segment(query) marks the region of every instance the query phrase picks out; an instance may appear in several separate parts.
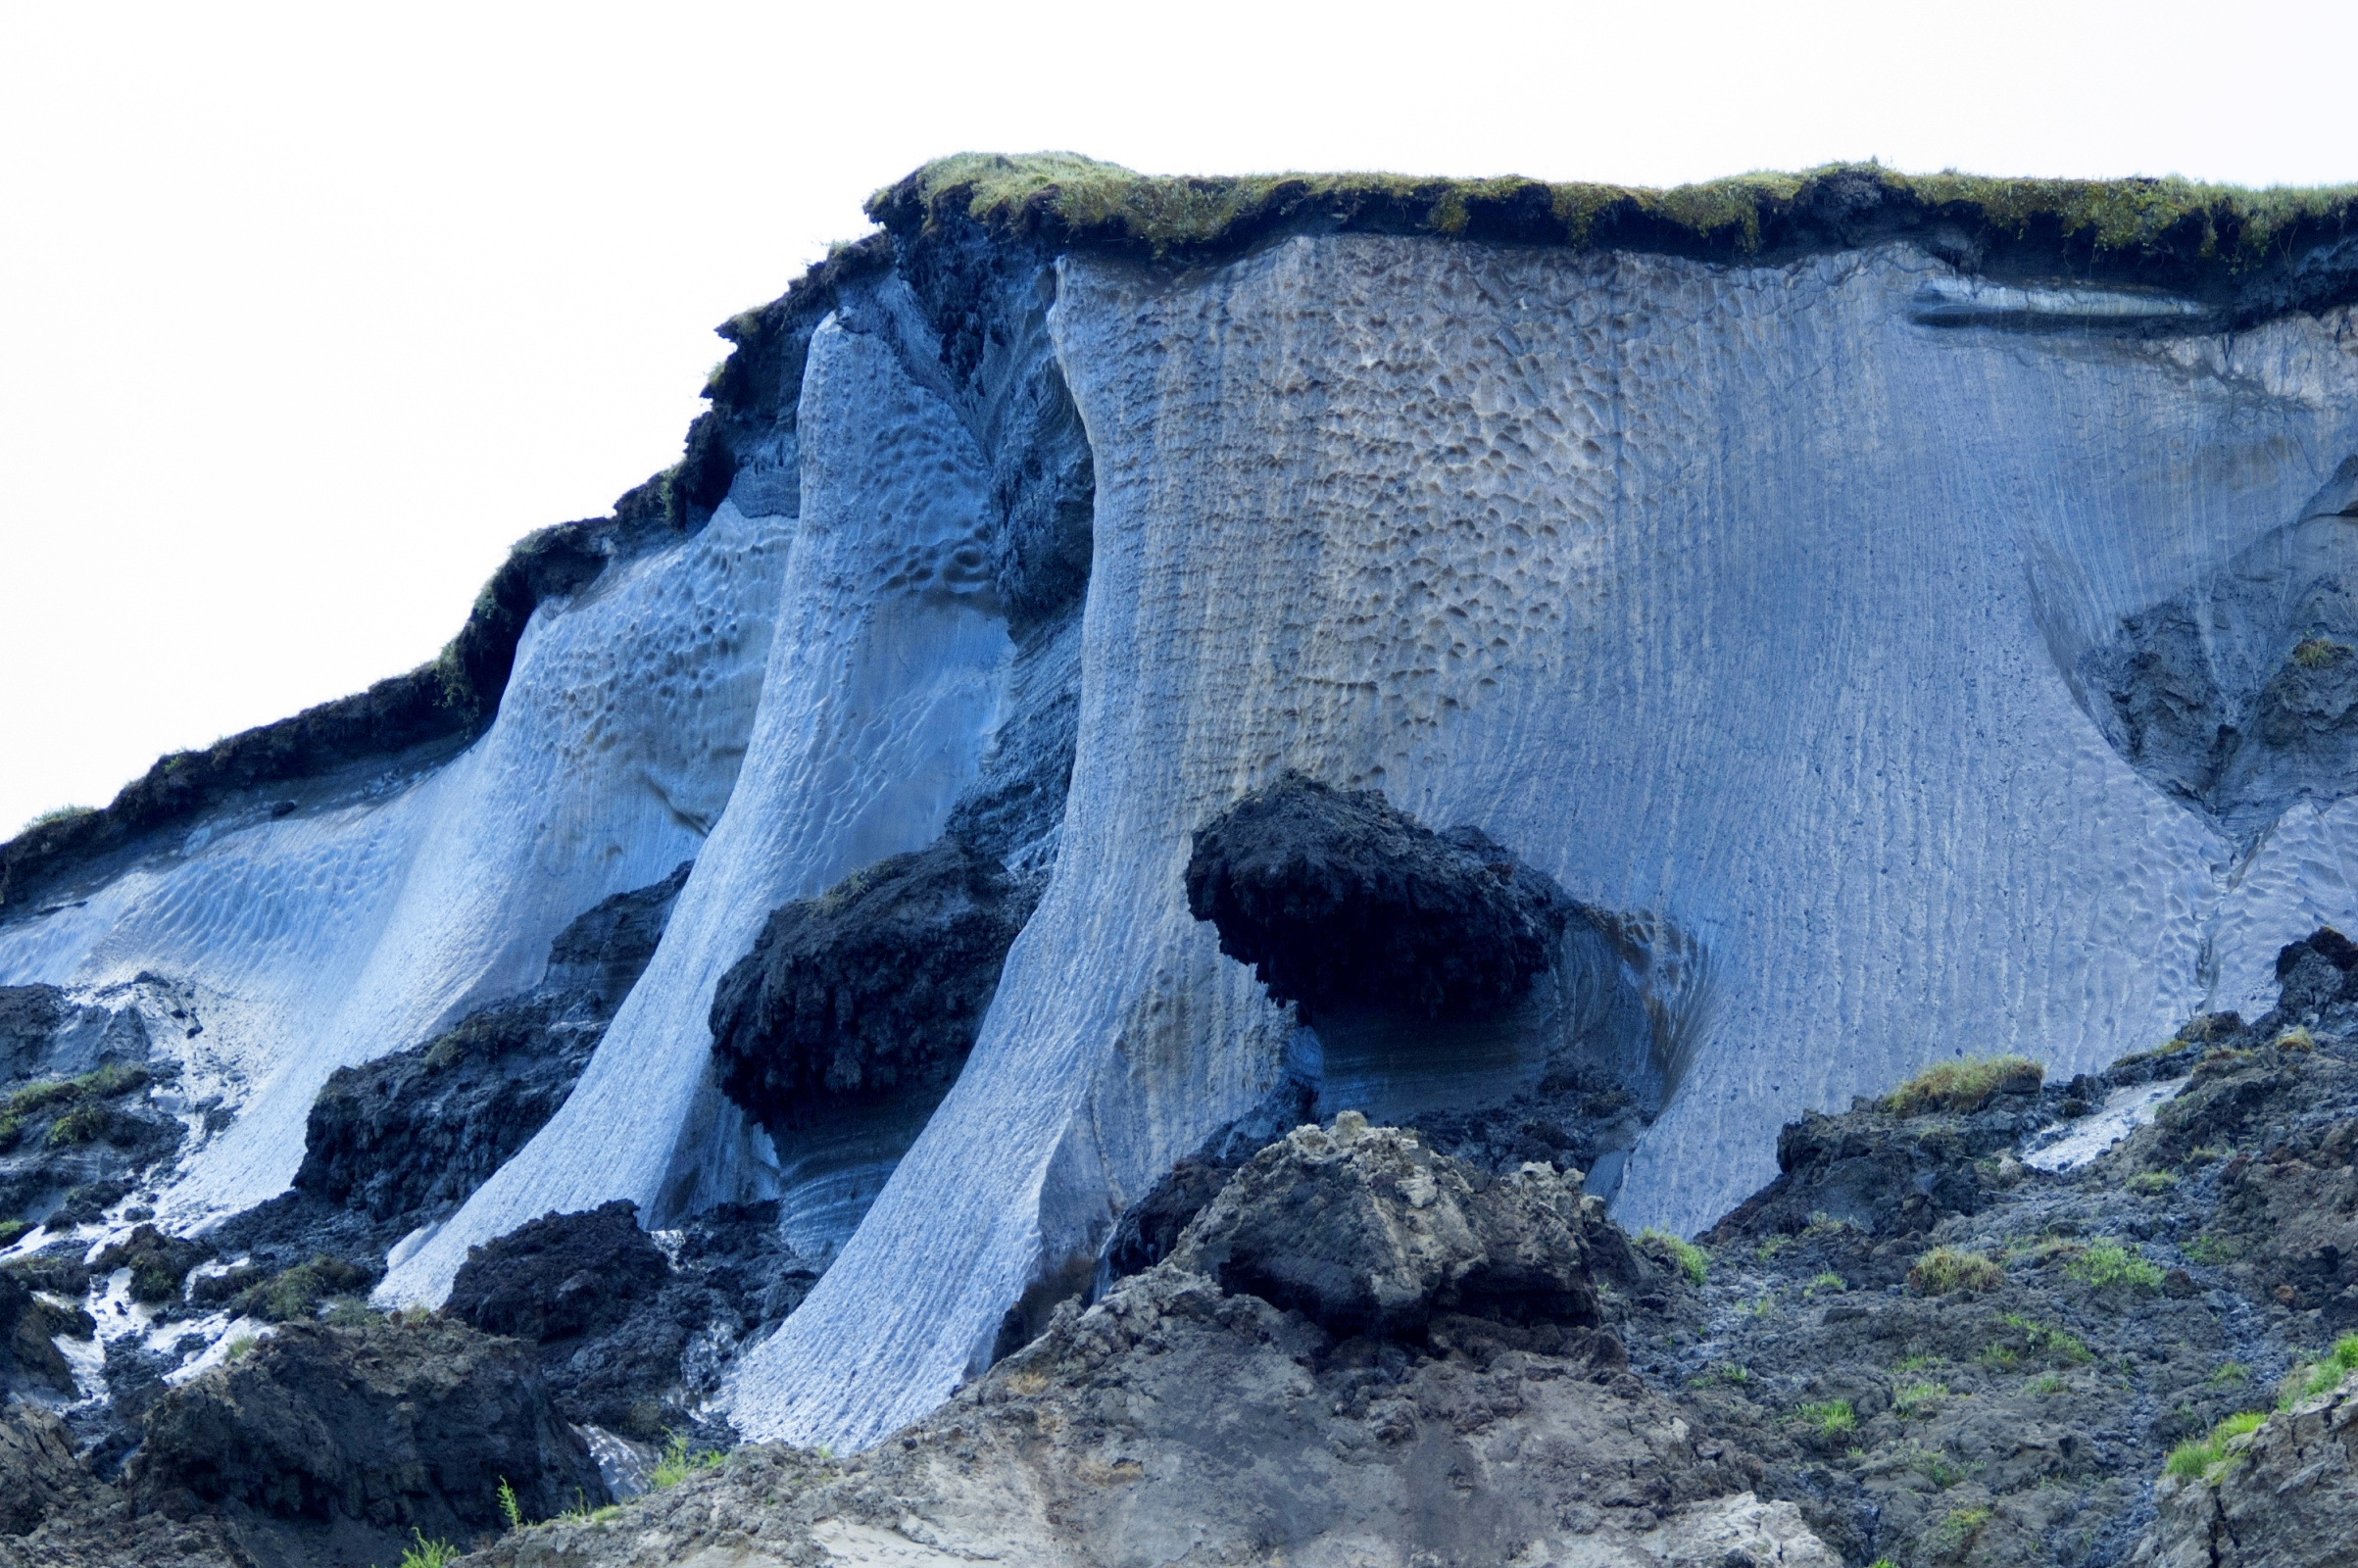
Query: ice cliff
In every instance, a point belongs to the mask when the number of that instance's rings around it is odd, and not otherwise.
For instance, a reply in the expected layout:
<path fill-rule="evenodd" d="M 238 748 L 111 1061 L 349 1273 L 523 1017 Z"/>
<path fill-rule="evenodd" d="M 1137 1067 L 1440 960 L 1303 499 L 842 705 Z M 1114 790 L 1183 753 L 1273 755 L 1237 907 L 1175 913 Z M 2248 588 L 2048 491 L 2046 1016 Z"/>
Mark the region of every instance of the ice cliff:
<path fill-rule="evenodd" d="M 2358 226 L 2347 195 L 2270 199 L 2181 188 L 1908 180 L 1870 169 L 1657 195 L 1514 182 L 1142 181 L 1070 159 L 938 165 L 878 198 L 885 230 L 725 329 L 737 344 L 679 469 L 600 533 L 589 566 L 534 598 L 488 723 L 332 760 L 251 767 L 174 807 L 37 831 L 1 852 L 0 977 L 102 999 L 153 974 L 194 996 L 200 1032 L 170 1032 L 205 1096 L 162 1215 L 194 1228 L 281 1191 L 301 1161 L 304 1115 L 325 1077 L 539 980 L 551 938 L 583 909 L 696 858 L 661 944 L 565 1105 L 455 1217 L 396 1248 L 384 1298 L 439 1300 L 471 1247 L 541 1215 L 628 1199 L 663 1226 L 717 1200 L 780 1197 L 788 1229 L 837 1255 L 808 1302 L 739 1364 L 728 1412 L 748 1435 L 862 1446 L 923 1413 L 1089 1278 L 1114 1220 L 1158 1175 L 1231 1122 L 1280 1116 L 1342 1046 L 1270 997 L 1186 902 L 1193 830 L 1286 770 L 1383 797 L 1433 828 L 1472 826 L 1595 913 L 1612 972 L 1657 1071 L 1647 1127 L 1591 1175 L 1625 1223 L 1702 1228 L 1768 1177 L 1778 1126 L 1960 1052 L 2020 1051 L 2069 1074 L 2161 1038 L 2196 1010 L 2265 1006 L 2278 949 L 2321 924 L 2358 921 Z M 777 908 L 954 831 L 1039 893 L 957 1083 L 923 1122 L 763 1129 L 717 1091 L 709 1023 L 717 985 Z M 1541 1000 L 1507 1054 L 1573 1038 Z"/>

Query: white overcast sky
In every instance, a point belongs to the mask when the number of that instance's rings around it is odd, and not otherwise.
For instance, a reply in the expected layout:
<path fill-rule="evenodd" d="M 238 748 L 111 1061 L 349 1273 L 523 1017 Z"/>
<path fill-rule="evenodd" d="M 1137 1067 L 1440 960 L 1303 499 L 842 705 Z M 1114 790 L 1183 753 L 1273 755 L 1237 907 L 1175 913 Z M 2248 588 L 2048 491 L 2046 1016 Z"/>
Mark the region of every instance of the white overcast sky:
<path fill-rule="evenodd" d="M 0 838 L 41 808 L 103 802 L 164 750 L 200 745 L 418 663 L 447 640 L 511 540 L 543 523 L 604 514 L 614 495 L 675 459 L 725 317 L 772 297 L 830 241 L 862 233 L 861 198 L 933 155 L 1067 148 L 1159 173 L 1345 168 L 1664 183 L 1873 156 L 1901 169 L 2045 174 L 2171 173 L 2254 184 L 2358 180 L 2357 6 L 2342 4 L 1430 5 L 45 5 L 0 2 Z"/>

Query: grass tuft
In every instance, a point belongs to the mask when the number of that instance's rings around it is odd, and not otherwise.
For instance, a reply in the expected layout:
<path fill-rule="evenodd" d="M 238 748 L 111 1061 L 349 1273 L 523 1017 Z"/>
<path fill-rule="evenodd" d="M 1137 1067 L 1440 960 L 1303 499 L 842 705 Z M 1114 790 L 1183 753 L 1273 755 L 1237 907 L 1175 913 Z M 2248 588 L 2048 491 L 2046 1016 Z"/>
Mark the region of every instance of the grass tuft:
<path fill-rule="evenodd" d="M 55 1149 L 77 1147 L 99 1141 L 108 1130 L 110 1119 L 105 1106 L 94 1103 L 81 1103 L 67 1111 L 52 1123 L 45 1140 L 46 1148 Z"/>
<path fill-rule="evenodd" d="M 1963 1483 L 1966 1478 L 1966 1471 L 1938 1447 L 1918 1447 L 1911 1452 L 1910 1467 L 1943 1491 Z"/>
<path fill-rule="evenodd" d="M 415 1545 L 405 1549 L 398 1568 L 446 1568 L 458 1558 L 460 1550 L 447 1541 L 429 1541 L 418 1528 L 413 1527 Z"/>
<path fill-rule="evenodd" d="M 1642 1232 L 1639 1239 L 1642 1244 L 1652 1243 L 1669 1253 L 1692 1284 L 1699 1286 L 1706 1281 L 1709 1263 L 1708 1255 L 1702 1248 L 1682 1238 L 1656 1228 L 1649 1228 Z"/>
<path fill-rule="evenodd" d="M 1884 1108 L 1896 1116 L 1909 1117 L 1940 1110 L 1963 1112 L 1977 1111 L 2001 1093 L 2031 1093 L 2043 1082 L 2044 1066 L 2020 1055 L 2001 1055 L 1990 1057 L 1968 1057 L 1933 1065 L 1901 1085 L 1882 1102 Z"/>
<path fill-rule="evenodd" d="M 1950 1510 L 1934 1533 L 1934 1541 L 1938 1548 L 1945 1554 L 1960 1554 L 1972 1545 L 1992 1517 L 1992 1510 L 1987 1505 Z"/>
<path fill-rule="evenodd" d="M 1977 1293 L 1991 1290 L 2003 1283 L 2004 1271 L 2000 1264 L 1988 1256 L 1945 1246 L 1921 1253 L 1907 1274 L 1907 1283 L 1921 1296 L 1931 1297 L 1962 1292 Z"/>
<path fill-rule="evenodd" d="M 2126 1287 L 2144 1294 L 2159 1291 L 2163 1281 L 2163 1270 L 2114 1241 L 2092 1243 L 2066 1266 L 2066 1274 L 2096 1289 Z"/>
<path fill-rule="evenodd" d="M 2305 1399 L 2333 1392 L 2354 1370 L 2358 1370 L 2358 1333 L 2341 1336 L 2322 1359 L 2296 1368 L 2284 1381 L 2278 1408 L 2289 1408 Z"/>
<path fill-rule="evenodd" d="M 1853 1432 L 1857 1425 L 1857 1417 L 1850 1401 L 1845 1398 L 1828 1401 L 1804 1403 L 1798 1407 L 1797 1416 L 1825 1438 L 1839 1438 Z"/>
<path fill-rule="evenodd" d="M 657 1490 L 668 1489 L 696 1472 L 716 1467 L 724 1462 L 725 1454 L 717 1450 L 692 1453 L 686 1436 L 675 1431 L 670 1433 L 663 1457 L 651 1473 L 651 1484 Z"/>
<path fill-rule="evenodd" d="M 2245 1411 L 2230 1416 L 2221 1422 L 2205 1437 L 2182 1443 L 2171 1451 L 2165 1463 L 2165 1474 L 2183 1481 L 2204 1480 L 2215 1483 L 2240 1455 L 2227 1450 L 2228 1440 L 2253 1432 L 2265 1422 L 2266 1416 L 2258 1411 Z"/>
<path fill-rule="evenodd" d="M 2230 1240 L 2206 1231 L 2198 1236 L 2185 1248 L 2186 1254 L 2193 1261 L 2204 1266 L 2215 1266 L 2232 1261 L 2239 1254 L 2239 1248 Z"/>
<path fill-rule="evenodd" d="M 83 806 L 68 805 L 40 812 L 25 822 L 19 834 L 28 834 L 42 828 L 68 823 L 96 814 L 96 808 Z"/>
<path fill-rule="evenodd" d="M 239 1293 L 230 1303 L 231 1312 L 276 1323 L 316 1317 L 324 1302 L 363 1292 L 374 1283 L 375 1276 L 368 1268 L 324 1254 L 317 1254 L 310 1262 L 289 1268 Z"/>

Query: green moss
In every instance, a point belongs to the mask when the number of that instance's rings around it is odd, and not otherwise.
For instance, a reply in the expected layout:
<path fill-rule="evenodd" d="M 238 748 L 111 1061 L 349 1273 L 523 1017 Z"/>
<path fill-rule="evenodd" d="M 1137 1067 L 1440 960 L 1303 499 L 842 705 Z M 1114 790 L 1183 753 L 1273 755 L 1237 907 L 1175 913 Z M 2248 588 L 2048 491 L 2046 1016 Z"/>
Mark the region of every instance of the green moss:
<path fill-rule="evenodd" d="M 19 1219 L 0 1220 L 0 1249 L 13 1245 L 32 1228 L 31 1222 Z"/>
<path fill-rule="evenodd" d="M 2017 1054 L 1987 1057 L 1966 1057 L 1935 1064 L 1910 1079 L 1883 1100 L 1884 1108 L 1897 1116 L 1910 1117 L 1938 1110 L 1969 1112 L 1980 1109 L 2000 1093 L 2027 1093 L 2037 1091 L 2043 1079 L 2043 1066 Z"/>
<path fill-rule="evenodd" d="M 2351 646 L 2322 635 L 2305 638 L 2292 650 L 2291 661 L 2304 668 L 2315 669 L 2329 667 L 2350 657 L 2354 651 Z"/>
<path fill-rule="evenodd" d="M 45 1140 L 46 1147 L 53 1149 L 73 1148 L 98 1141 L 106 1133 L 109 1117 L 104 1107 L 96 1103 L 82 1103 L 74 1106 L 53 1122 Z"/>
<path fill-rule="evenodd" d="M 74 1080 L 49 1080 L 28 1085 L 15 1092 L 8 1101 L 6 1112 L 13 1117 L 22 1118 L 47 1108 L 54 1104 L 78 1099 L 82 1092 Z"/>
<path fill-rule="evenodd" d="M 1846 1292 L 1848 1288 L 1846 1282 L 1840 1274 L 1830 1271 L 1824 1271 L 1813 1277 L 1804 1288 L 1805 1294 L 1813 1295 L 1821 1292 L 1839 1294 Z"/>
<path fill-rule="evenodd" d="M 1296 220 L 1455 236 L 1502 225 L 1518 237 L 1586 247 L 1602 228 L 1646 233 L 1688 248 L 1742 254 L 1757 253 L 1820 181 L 1872 182 L 1887 201 L 1947 225 L 2020 238 L 2038 232 L 2096 255 L 2163 250 L 2235 273 L 2259 267 L 2304 227 L 2333 227 L 2358 205 L 2358 186 L 2254 190 L 2170 178 L 2085 180 L 2006 178 L 1951 173 L 1911 175 L 1874 166 L 1830 166 L 1798 172 L 1756 172 L 1667 189 L 1580 182 L 1550 183 L 1514 176 L 1457 179 L 1369 172 L 1259 174 L 1216 177 L 1144 175 L 1068 152 L 1026 155 L 961 154 L 935 161 L 870 198 L 867 211 L 883 222 L 915 219 L 931 226 L 958 213 L 996 231 L 1051 234 L 1164 255 L 1228 247 Z"/>
<path fill-rule="evenodd" d="M 6 1115 L 19 1119 L 63 1102 L 114 1098 L 144 1087 L 150 1079 L 146 1069 L 110 1064 L 76 1078 L 41 1081 L 17 1090 L 7 1101 Z"/>
<path fill-rule="evenodd" d="M 2163 1280 L 2163 1272 L 2140 1255 L 2114 1242 L 2105 1241 L 2091 1244 L 2065 1267 L 2070 1277 L 2098 1289 L 2125 1287 L 2140 1292 L 2159 1291 Z"/>
<path fill-rule="evenodd" d="M 69 805 L 44 811 L 30 818 L 19 832 L 29 833 L 42 828 L 69 823 L 96 814 L 96 808 L 82 806 Z"/>
<path fill-rule="evenodd" d="M 2128 1180 L 2127 1187 L 2131 1192 L 2143 1196 L 2160 1196 L 2168 1193 L 2180 1185 L 2180 1179 L 2175 1173 L 2163 1170 L 2150 1170 L 2138 1173 Z"/>
<path fill-rule="evenodd" d="M 1919 1382 L 1905 1386 L 1893 1396 L 1892 1411 L 1903 1420 L 1925 1418 L 1937 1412 L 1939 1405 L 1950 1396 L 1945 1384 L 1935 1382 Z"/>

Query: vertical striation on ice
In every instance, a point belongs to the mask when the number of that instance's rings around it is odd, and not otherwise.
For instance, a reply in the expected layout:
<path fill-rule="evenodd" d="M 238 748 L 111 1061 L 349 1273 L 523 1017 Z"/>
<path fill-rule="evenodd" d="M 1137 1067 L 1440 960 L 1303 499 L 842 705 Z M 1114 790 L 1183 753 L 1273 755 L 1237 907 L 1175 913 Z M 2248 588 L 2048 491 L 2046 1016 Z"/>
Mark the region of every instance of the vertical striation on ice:
<path fill-rule="evenodd" d="M 2358 344 L 2341 318 L 2288 318 L 2235 337 L 2153 338 L 2083 291 L 2012 299 L 1985 320 L 1927 322 L 1920 300 L 1953 274 L 1904 246 L 1755 269 L 1366 236 L 1303 237 L 1179 282 L 1094 258 L 1064 262 L 1053 329 L 1094 454 L 1098 488 L 1076 768 L 1047 899 L 1016 946 L 966 1071 L 802 1311 L 740 1364 L 731 1414 L 754 1435 L 864 1445 L 927 1409 L 991 1353 L 1009 1304 L 1068 1278 L 1119 1202 L 1273 1081 L 1288 1021 L 1187 913 L 1180 878 L 1192 827 L 1288 766 L 1340 786 L 1375 786 L 1425 821 L 1473 823 L 1586 901 L 1666 922 L 1707 956 L 1682 1090 L 1631 1157 L 1619 1203 L 1629 1222 L 1703 1225 L 1769 1174 L 1776 1126 L 1959 1051 L 2022 1051 L 2070 1072 L 2149 1043 L 2206 1003 L 2207 975 L 2245 973 L 2273 937 L 2231 915 L 2239 857 L 2205 819 L 2139 777 L 2076 702 L 2058 619 L 2100 630 L 2172 596 L 2293 517 L 2358 442 Z M 2304 804 L 2298 863 L 2261 852 L 2240 875 L 2274 875 L 2342 920 L 2353 913 L 2338 808 Z"/>
<path fill-rule="evenodd" d="M 151 971 L 205 997 L 210 1070 L 245 1114 L 197 1153 L 168 1211 L 185 1225 L 275 1194 L 300 1161 L 304 1109 L 326 1075 L 535 980 L 551 937 L 583 908 L 698 857 L 666 935 L 567 1104 L 447 1226 L 397 1250 L 389 1298 L 438 1299 L 468 1248 L 544 1213 L 630 1198 L 658 1224 L 712 1200 L 809 1185 L 808 1233 L 833 1239 L 909 1132 L 888 1117 L 771 1149 L 716 1097 L 706 1023 L 714 983 L 776 906 L 955 827 L 1044 891 L 962 1073 L 800 1313 L 739 1363 L 731 1411 L 749 1434 L 862 1445 L 922 1412 L 1087 1275 L 1114 1215 L 1178 1156 L 1283 1086 L 1296 1023 L 1187 911 L 1183 882 L 1193 829 L 1285 768 L 1384 795 L 1427 823 L 1474 825 L 1635 934 L 1658 934 L 1675 1095 L 1624 1165 L 1616 1202 L 1630 1223 L 1705 1224 L 1767 1175 L 1777 1125 L 1960 1052 L 2021 1051 L 2068 1073 L 2152 1042 L 2193 1011 L 2264 1001 L 2282 943 L 2358 915 L 2358 793 L 2343 793 L 2358 725 L 2358 614 L 2339 595 L 2358 518 L 2340 485 L 2358 449 L 2358 339 L 2347 312 L 2181 337 L 2176 303 L 2072 287 L 1989 287 L 1902 245 L 1757 268 L 1368 235 L 1318 235 L 1182 275 L 1068 258 L 1049 293 L 1029 252 L 859 285 L 811 339 L 794 425 L 750 448 L 709 528 L 536 613 L 492 731 L 436 770 L 319 788 L 294 816 L 219 816 L 74 906 L 0 927 L 0 979 L 106 987 Z M 2183 674 L 2209 693 L 2184 725 L 2148 697 Z"/>
<path fill-rule="evenodd" d="M 777 1177 L 774 1152 L 715 1092 L 707 1020 L 718 977 L 748 950 L 773 906 L 813 895 L 861 865 L 932 843 L 974 772 L 1000 712 L 1012 646 L 994 603 L 982 537 L 987 467 L 969 431 L 945 400 L 911 380 L 889 340 L 828 320 L 813 334 L 799 407 L 801 501 L 761 699 L 742 773 L 678 901 L 663 941 L 563 1109 L 440 1230 L 397 1263 L 378 1293 L 382 1300 L 440 1300 L 469 1248 L 551 1210 L 572 1212 L 625 1197 L 657 1225 L 719 1200 L 767 1196 Z"/>
<path fill-rule="evenodd" d="M 163 1213 L 184 1228 L 282 1192 L 302 1159 L 305 1118 L 318 1089 L 336 1068 L 417 1044 L 449 1018 L 536 982 L 552 937 L 576 915 L 611 895 L 654 881 L 693 855 L 730 794 L 753 717 L 775 607 L 785 526 L 724 509 L 704 533 L 611 571 L 576 601 L 544 604 L 528 626 L 497 719 L 469 750 L 422 777 L 366 782 L 294 816 L 201 824 L 181 846 L 105 886 L 83 906 L 0 930 L 0 978 L 100 986 L 150 972 L 198 982 L 211 998 L 212 1054 L 237 1061 L 243 1084 L 223 1084 L 238 1119 L 193 1154 Z"/>

